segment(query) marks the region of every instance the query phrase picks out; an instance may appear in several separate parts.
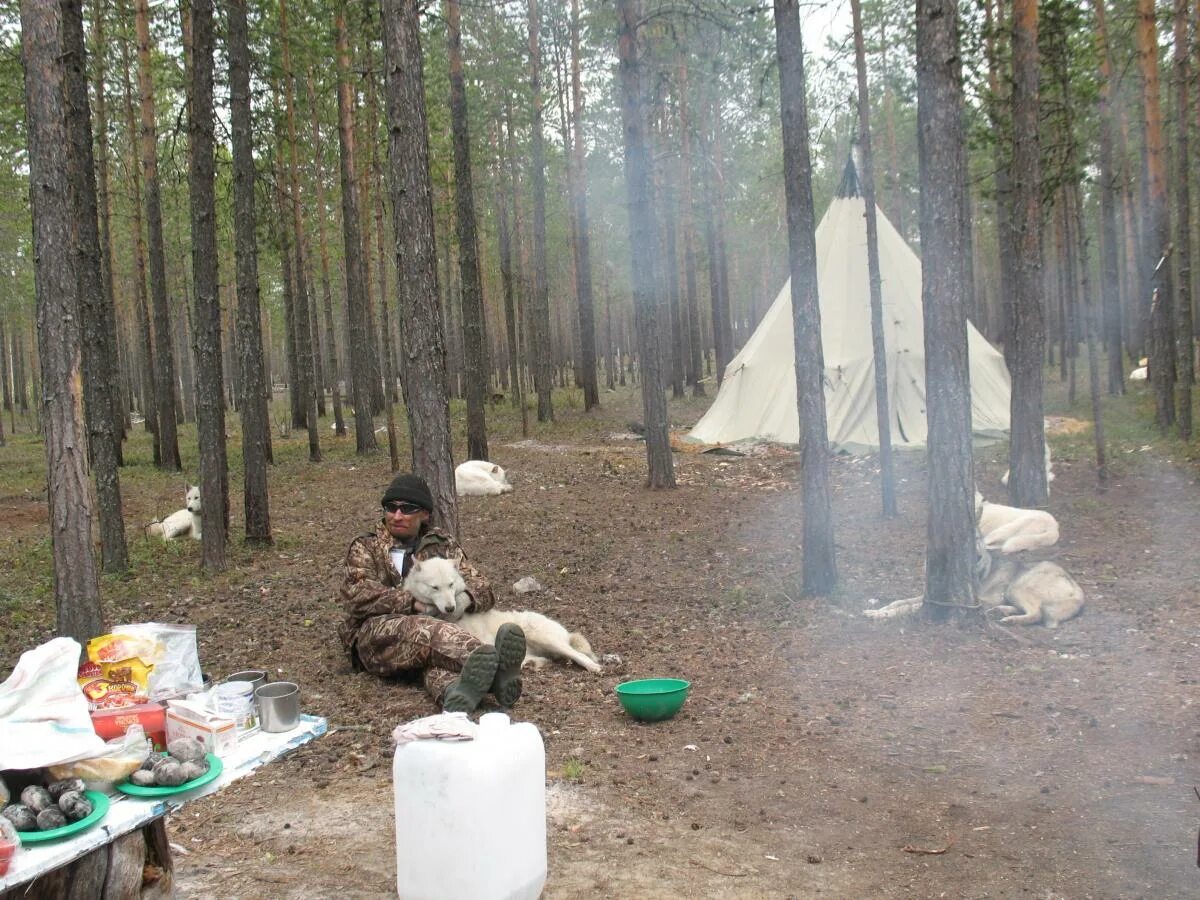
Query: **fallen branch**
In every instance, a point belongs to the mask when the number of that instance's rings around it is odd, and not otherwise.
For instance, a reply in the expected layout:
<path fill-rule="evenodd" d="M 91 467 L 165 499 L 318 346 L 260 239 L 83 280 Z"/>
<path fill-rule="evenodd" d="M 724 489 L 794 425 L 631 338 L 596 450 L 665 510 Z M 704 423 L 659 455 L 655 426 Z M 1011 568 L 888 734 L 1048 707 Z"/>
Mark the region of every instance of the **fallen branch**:
<path fill-rule="evenodd" d="M 748 871 L 732 872 L 720 870 L 696 859 L 688 859 L 691 864 L 719 875 L 730 877 L 745 877 L 758 873 L 753 868 Z"/>
<path fill-rule="evenodd" d="M 914 847 L 911 845 L 906 845 L 902 848 L 903 852 L 927 855 L 944 855 L 954 844 L 954 839 L 952 835 L 947 835 L 947 843 L 945 847 L 938 849 L 933 849 Z"/>

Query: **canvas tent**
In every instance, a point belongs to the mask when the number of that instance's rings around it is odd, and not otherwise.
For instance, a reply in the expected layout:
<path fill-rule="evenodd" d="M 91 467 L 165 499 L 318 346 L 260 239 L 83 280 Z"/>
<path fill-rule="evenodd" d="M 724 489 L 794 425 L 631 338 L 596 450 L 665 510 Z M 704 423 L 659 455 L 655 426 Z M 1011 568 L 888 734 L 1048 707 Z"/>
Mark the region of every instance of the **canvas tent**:
<path fill-rule="evenodd" d="M 815 232 L 829 441 L 833 449 L 861 454 L 878 448 L 864 200 L 859 195 L 852 162 L 840 190 Z M 790 278 L 749 340 L 725 370 L 722 386 L 709 410 L 689 434 L 692 438 L 708 443 L 729 443 L 752 439 L 793 444 L 799 441 Z M 920 260 L 877 207 L 878 234 L 891 428 L 893 447 L 919 449 L 926 444 L 925 373 Z M 1010 378 L 1002 355 L 968 322 L 968 348 L 974 436 L 991 440 L 1005 435 L 1009 427 Z"/>

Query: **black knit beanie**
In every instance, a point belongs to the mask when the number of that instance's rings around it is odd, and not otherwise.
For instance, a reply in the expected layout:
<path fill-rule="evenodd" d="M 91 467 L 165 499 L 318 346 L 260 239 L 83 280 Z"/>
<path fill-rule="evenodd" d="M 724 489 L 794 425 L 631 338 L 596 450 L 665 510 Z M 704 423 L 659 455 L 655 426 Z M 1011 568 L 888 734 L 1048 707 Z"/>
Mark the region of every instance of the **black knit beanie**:
<path fill-rule="evenodd" d="M 401 474 L 394 478 L 383 495 L 381 503 L 386 504 L 392 501 L 404 501 L 416 504 L 431 512 L 434 506 L 433 499 L 429 488 L 425 480 L 414 474 Z"/>

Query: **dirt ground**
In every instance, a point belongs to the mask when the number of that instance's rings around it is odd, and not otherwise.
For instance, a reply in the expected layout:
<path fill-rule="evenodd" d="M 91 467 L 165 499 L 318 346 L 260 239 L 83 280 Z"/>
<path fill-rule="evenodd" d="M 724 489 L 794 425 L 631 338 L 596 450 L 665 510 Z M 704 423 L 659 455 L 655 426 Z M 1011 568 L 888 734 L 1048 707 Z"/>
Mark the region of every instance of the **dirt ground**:
<path fill-rule="evenodd" d="M 502 605 L 536 608 L 587 634 L 598 653 L 619 655 L 599 677 L 559 663 L 529 676 L 515 715 L 540 727 L 548 758 L 549 897 L 1167 898 L 1200 895 L 1197 689 L 1200 672 L 1200 501 L 1195 464 L 1177 465 L 1150 450 L 1120 456 L 1108 491 L 1098 494 L 1088 458 L 1057 452 L 1050 508 L 1063 528 L 1055 556 L 1077 579 L 1089 598 L 1084 613 L 1057 629 L 870 621 L 858 615 L 872 597 L 882 602 L 921 593 L 926 481 L 923 458 L 900 458 L 899 520 L 880 519 L 874 459 L 837 458 L 832 465 L 840 589 L 832 601 L 800 598 L 798 459 L 780 450 L 745 456 L 675 453 L 678 490 L 644 490 L 644 446 L 627 433 L 637 397 L 607 394 L 599 415 L 564 412 L 572 427 L 531 440 L 493 439 L 491 453 L 516 486 L 509 496 L 461 500 L 461 538 L 471 558 L 499 587 Z M 349 457 L 272 482 L 273 520 L 280 544 L 216 578 L 141 579 L 142 589 L 110 610 L 113 619 L 193 621 L 200 629 L 203 667 L 216 676 L 255 666 L 302 683 L 304 710 L 329 717 L 329 734 L 215 796 L 190 804 L 170 821 L 180 894 L 187 897 L 385 897 L 396 890 L 389 730 L 401 721 L 435 712 L 417 686 L 353 673 L 335 638 L 340 561 L 349 538 L 370 528 L 388 469 L 385 455 L 362 462 Z M 679 717 L 641 725 L 623 714 L 611 689 L 623 679 L 662 675 L 690 678 L 692 691 Z M 977 479 L 989 498 L 1000 501 L 1001 448 L 977 457 Z M 0 502 L 0 528 L 26 528 L 21 503 Z M 546 590 L 516 598 L 510 585 L 531 574 Z M 672 412 L 689 425 L 700 405 Z M 170 552 L 199 557 L 199 547 L 184 544 Z M 4 641 L 5 666 L 15 659 L 11 640 Z"/>

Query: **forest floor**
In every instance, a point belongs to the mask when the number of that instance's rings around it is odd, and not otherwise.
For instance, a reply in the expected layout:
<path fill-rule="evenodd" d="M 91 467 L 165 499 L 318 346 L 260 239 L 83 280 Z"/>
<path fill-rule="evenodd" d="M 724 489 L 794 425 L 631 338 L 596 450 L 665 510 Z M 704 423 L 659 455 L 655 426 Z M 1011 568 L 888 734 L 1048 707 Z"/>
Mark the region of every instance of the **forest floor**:
<path fill-rule="evenodd" d="M 603 394 L 603 409 L 590 414 L 560 403 L 557 423 L 522 439 L 511 409 L 493 410 L 490 450 L 516 487 L 508 496 L 461 499 L 461 537 L 470 557 L 497 585 L 501 605 L 536 608 L 587 634 L 597 652 L 621 657 L 598 676 L 558 663 L 527 676 L 515 717 L 536 723 L 545 739 L 548 765 L 549 869 L 546 897 L 1165 898 L 1200 894 L 1197 862 L 1200 646 L 1200 492 L 1196 460 L 1134 428 L 1113 427 L 1112 478 L 1098 493 L 1087 433 L 1053 436 L 1055 480 L 1050 504 L 1064 535 L 1054 555 L 1078 580 L 1089 598 L 1083 614 L 1055 629 L 863 619 L 870 597 L 884 602 L 922 592 L 926 477 L 924 456 L 899 457 L 899 519 L 880 518 L 876 459 L 835 458 L 832 472 L 840 587 L 830 601 L 800 597 L 798 458 L 778 448 L 740 456 L 675 453 L 677 490 L 645 490 L 645 446 L 627 432 L 641 405 L 635 390 Z M 303 433 L 277 439 L 271 490 L 276 547 L 255 553 L 238 546 L 229 571 L 213 577 L 198 574 L 198 544 L 149 542 L 133 526 L 180 505 L 180 479 L 152 471 L 141 432 L 131 440 L 124 483 L 135 575 L 104 583 L 110 621 L 185 621 L 198 625 L 203 668 L 217 677 L 252 666 L 301 683 L 304 710 L 329 717 L 329 734 L 170 818 L 180 894 L 189 897 L 386 897 L 396 892 L 390 732 L 397 723 L 435 711 L 417 686 L 353 673 L 338 643 L 336 591 L 347 541 L 372 527 L 389 473 L 386 452 L 363 460 L 326 430 L 326 463 L 306 463 Z M 51 634 L 45 495 L 37 489 L 36 453 L 0 485 L 0 663 L 6 672 L 20 652 Z M 691 679 L 691 694 L 677 718 L 652 725 L 629 720 L 612 691 L 622 679 L 661 675 Z M 1003 447 L 979 450 L 975 472 L 986 497 L 1002 502 Z M 672 401 L 671 417 L 680 427 L 695 423 L 704 400 Z M 1150 409 L 1142 396 L 1111 405 L 1132 421 Z M 546 590 L 517 598 L 510 585 L 533 575 Z M 234 478 L 235 534 L 240 524 L 240 479 Z"/>

